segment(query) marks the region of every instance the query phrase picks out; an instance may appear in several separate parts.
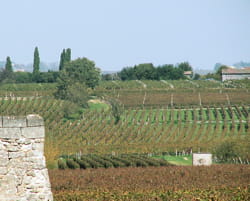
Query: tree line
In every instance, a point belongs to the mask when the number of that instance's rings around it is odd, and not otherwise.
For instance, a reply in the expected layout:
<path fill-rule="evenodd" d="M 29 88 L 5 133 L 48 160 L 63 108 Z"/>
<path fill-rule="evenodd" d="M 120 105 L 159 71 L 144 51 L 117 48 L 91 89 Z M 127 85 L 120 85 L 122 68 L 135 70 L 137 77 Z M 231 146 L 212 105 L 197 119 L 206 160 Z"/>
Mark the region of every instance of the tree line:
<path fill-rule="evenodd" d="M 59 76 L 59 72 L 63 70 L 65 67 L 66 63 L 71 61 L 71 50 L 70 48 L 64 49 L 63 50 L 60 57 L 59 71 L 55 71 L 41 72 L 40 69 L 40 59 L 38 47 L 35 47 L 34 53 L 33 66 L 33 71 L 31 72 L 14 72 L 12 63 L 11 58 L 7 55 L 5 66 L 5 68 L 0 70 L 0 83 L 50 83 L 57 82 L 57 80 Z"/>
<path fill-rule="evenodd" d="M 184 71 L 192 71 L 191 65 L 187 62 L 183 62 L 176 65 L 171 64 L 167 64 L 155 67 L 152 63 L 139 64 L 132 67 L 125 67 L 119 72 L 115 74 L 108 74 L 102 75 L 102 80 L 111 80 L 115 79 L 124 80 L 172 80 L 185 79 Z M 33 72 L 14 72 L 13 69 L 11 60 L 9 56 L 6 59 L 5 68 L 0 71 L 0 82 L 3 83 L 49 83 L 58 82 L 59 72 L 64 70 L 66 65 L 71 62 L 71 49 L 69 48 L 62 50 L 60 57 L 59 67 L 59 71 L 55 71 L 41 72 L 40 69 L 40 60 L 38 47 L 35 47 L 34 53 L 33 68 Z"/>
<path fill-rule="evenodd" d="M 167 64 L 155 67 L 152 63 L 148 63 L 136 65 L 133 67 L 127 67 L 122 69 L 118 74 L 119 78 L 122 80 L 173 80 L 184 79 L 186 78 L 184 74 L 185 71 L 191 71 L 192 73 L 192 66 L 187 62 L 183 62 L 179 64 L 178 63 L 175 67 L 173 64 Z"/>

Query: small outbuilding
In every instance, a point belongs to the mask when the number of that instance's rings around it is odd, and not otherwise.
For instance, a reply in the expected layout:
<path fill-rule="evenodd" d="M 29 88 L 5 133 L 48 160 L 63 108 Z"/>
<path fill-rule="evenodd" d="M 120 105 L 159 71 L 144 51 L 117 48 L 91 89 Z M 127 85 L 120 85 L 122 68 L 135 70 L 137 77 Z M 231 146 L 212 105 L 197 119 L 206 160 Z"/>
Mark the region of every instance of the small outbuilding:
<path fill-rule="evenodd" d="M 193 72 L 191 71 L 184 71 L 184 75 L 189 78 L 192 78 Z"/>
<path fill-rule="evenodd" d="M 192 163 L 193 161 L 193 166 L 200 166 L 202 165 L 207 166 L 212 165 L 212 154 L 210 153 L 193 153 L 193 157 L 191 158 L 193 158 Z"/>
<path fill-rule="evenodd" d="M 246 79 L 250 79 L 250 67 L 245 67 L 247 68 L 236 69 L 238 68 L 228 68 L 222 69 L 222 81 L 231 80 L 237 80 Z"/>

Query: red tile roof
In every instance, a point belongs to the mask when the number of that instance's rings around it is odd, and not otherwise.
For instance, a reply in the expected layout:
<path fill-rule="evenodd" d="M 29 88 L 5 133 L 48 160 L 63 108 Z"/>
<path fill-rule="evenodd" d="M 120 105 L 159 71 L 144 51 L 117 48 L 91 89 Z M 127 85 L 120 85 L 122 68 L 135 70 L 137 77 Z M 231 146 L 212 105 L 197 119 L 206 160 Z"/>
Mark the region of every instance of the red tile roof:
<path fill-rule="evenodd" d="M 245 67 L 247 68 L 238 69 L 234 68 L 230 68 L 222 69 L 222 74 L 250 74 L 250 67 Z"/>
<path fill-rule="evenodd" d="M 184 71 L 184 75 L 192 75 L 192 71 Z"/>

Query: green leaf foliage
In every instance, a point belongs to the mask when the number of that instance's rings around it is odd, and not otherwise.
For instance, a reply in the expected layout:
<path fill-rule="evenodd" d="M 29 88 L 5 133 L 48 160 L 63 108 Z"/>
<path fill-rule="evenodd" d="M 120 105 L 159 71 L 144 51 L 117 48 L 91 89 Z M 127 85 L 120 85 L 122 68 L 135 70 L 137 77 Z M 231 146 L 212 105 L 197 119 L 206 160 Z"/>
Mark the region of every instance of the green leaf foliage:
<path fill-rule="evenodd" d="M 39 73 L 40 69 L 40 60 L 38 48 L 39 47 L 35 47 L 34 55 L 33 70 L 33 74 L 35 75 Z"/>
<path fill-rule="evenodd" d="M 6 60 L 5 69 L 6 71 L 12 73 L 13 72 L 12 63 L 10 57 L 8 56 Z"/>

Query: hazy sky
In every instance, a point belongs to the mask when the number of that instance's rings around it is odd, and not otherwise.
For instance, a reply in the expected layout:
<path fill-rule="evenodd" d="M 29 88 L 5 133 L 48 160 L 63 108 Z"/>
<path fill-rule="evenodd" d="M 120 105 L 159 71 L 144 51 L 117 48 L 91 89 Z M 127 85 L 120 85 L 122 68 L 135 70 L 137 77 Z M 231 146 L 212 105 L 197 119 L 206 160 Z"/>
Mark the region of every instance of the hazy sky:
<path fill-rule="evenodd" d="M 103 70 L 119 70 L 126 66 L 147 62 L 151 62 L 156 65 L 163 64 L 174 64 L 187 60 L 194 68 L 213 69 L 215 63 L 219 62 L 230 65 L 235 62 L 242 61 L 250 61 L 250 0 L 0 0 L 0 60 L 5 60 L 8 55 L 14 62 L 27 64 L 33 61 L 34 46 L 38 46 L 41 60 L 47 62 L 54 62 L 59 60 L 62 49 L 70 47 L 72 51 L 72 58 L 86 57 L 92 60 Z"/>

